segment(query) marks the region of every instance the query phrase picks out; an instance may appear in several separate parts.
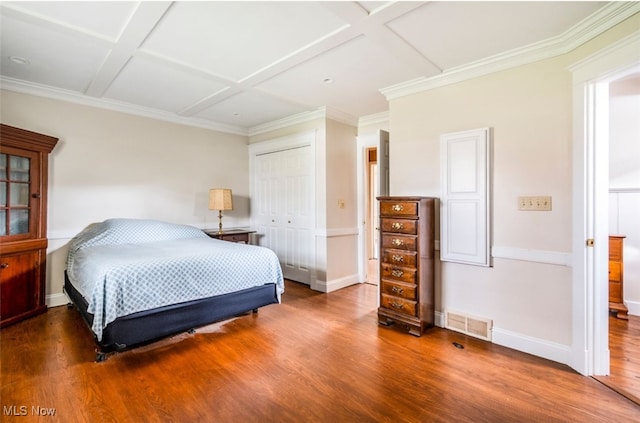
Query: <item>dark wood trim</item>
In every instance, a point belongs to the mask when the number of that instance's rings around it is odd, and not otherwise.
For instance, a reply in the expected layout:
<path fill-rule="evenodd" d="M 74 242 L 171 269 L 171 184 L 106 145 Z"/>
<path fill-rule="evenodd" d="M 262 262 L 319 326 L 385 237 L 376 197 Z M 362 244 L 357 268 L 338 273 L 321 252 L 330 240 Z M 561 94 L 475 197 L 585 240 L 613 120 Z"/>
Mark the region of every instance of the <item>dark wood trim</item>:
<path fill-rule="evenodd" d="M 46 249 L 48 245 L 48 238 L 40 238 L 38 239 L 31 239 L 23 241 L 16 241 L 6 242 L 4 241 L 0 243 L 0 254 L 5 255 L 18 253 L 30 250 L 39 249 Z"/>
<path fill-rule="evenodd" d="M 47 154 L 50 153 L 58 142 L 58 138 L 3 124 L 0 124 L 0 136 L 2 139 L 2 144 L 8 146 L 42 152 Z"/>

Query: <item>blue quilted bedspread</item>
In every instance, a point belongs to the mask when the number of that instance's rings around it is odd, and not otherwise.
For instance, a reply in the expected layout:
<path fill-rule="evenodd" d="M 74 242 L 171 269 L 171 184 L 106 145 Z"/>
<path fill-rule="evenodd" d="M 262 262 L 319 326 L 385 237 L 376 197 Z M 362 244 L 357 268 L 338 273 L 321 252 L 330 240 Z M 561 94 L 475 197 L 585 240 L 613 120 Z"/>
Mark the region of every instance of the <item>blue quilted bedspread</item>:
<path fill-rule="evenodd" d="M 92 330 L 101 341 L 103 328 L 118 317 L 163 306 L 219 295 L 266 284 L 276 284 L 278 299 L 284 291 L 283 276 L 278 259 L 274 252 L 264 247 L 233 243 L 210 238 L 196 227 L 149 220 L 123 219 L 110 219 L 103 222 L 90 225 L 73 239 L 70 245 L 67 261 L 67 271 L 70 281 L 89 303 L 88 311 L 94 315 Z"/>

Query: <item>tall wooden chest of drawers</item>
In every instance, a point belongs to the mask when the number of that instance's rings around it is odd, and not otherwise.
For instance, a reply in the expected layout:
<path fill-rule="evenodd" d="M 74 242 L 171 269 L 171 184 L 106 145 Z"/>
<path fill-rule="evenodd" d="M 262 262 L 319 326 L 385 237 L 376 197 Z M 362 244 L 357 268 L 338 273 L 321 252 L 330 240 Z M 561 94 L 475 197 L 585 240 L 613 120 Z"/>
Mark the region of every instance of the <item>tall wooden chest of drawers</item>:
<path fill-rule="evenodd" d="M 622 319 L 628 319 L 628 308 L 624 305 L 623 286 L 623 244 L 624 236 L 619 236 L 613 235 L 609 237 L 609 309 L 616 313 L 616 317 Z"/>
<path fill-rule="evenodd" d="M 380 210 L 380 305 L 378 309 L 378 319 L 380 324 L 387 326 L 395 323 L 404 326 L 412 335 L 421 336 L 425 329 L 434 325 L 434 232 L 435 198 L 427 197 L 378 197 Z"/>

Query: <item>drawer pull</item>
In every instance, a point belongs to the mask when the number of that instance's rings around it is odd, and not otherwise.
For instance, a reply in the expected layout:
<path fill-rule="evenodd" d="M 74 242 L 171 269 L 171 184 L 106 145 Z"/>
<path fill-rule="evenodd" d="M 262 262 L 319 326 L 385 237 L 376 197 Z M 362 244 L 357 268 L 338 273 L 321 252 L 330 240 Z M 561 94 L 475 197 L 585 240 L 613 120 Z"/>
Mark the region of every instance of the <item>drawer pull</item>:
<path fill-rule="evenodd" d="M 395 246 L 400 246 L 404 245 L 404 241 L 402 239 L 398 239 L 394 238 L 393 240 L 392 238 L 392 244 Z"/>
<path fill-rule="evenodd" d="M 404 209 L 403 205 L 399 204 L 395 204 L 391 207 L 392 209 L 392 210 L 396 212 L 400 212 L 404 210 Z"/>
<path fill-rule="evenodd" d="M 402 223 L 397 222 L 393 222 L 391 226 L 393 230 L 400 230 L 404 229 L 404 224 Z"/>
<path fill-rule="evenodd" d="M 395 302 L 391 302 L 390 304 L 393 308 L 398 309 L 402 309 L 403 307 L 403 303 Z"/>
<path fill-rule="evenodd" d="M 395 277 L 400 277 L 402 276 L 404 272 L 401 270 L 396 269 L 392 269 L 391 274 Z"/>
<path fill-rule="evenodd" d="M 392 286 L 391 291 L 396 294 L 402 294 L 404 290 L 403 288 L 395 286 Z"/>
<path fill-rule="evenodd" d="M 1 263 L 0 266 L 0 268 L 5 269 L 9 267 L 9 264 L 7 263 Z"/>
<path fill-rule="evenodd" d="M 392 255 L 392 260 L 395 262 L 403 263 L 404 261 L 404 257 L 400 255 Z"/>

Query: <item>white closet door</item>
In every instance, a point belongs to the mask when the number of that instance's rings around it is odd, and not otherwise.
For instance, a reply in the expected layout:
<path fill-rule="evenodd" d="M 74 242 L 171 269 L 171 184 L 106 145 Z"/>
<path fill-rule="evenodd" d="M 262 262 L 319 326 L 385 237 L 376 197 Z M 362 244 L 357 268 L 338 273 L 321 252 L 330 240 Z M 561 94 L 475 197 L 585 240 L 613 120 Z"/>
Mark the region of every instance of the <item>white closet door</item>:
<path fill-rule="evenodd" d="M 258 244 L 265 247 L 269 248 L 275 252 L 279 258 L 282 257 L 283 249 L 278 234 L 278 227 L 281 213 L 278 194 L 280 159 L 279 155 L 274 153 L 255 156 L 255 191 L 254 202 L 256 209 L 254 216 L 254 224 L 258 234 Z"/>
<path fill-rule="evenodd" d="M 259 234 L 258 241 L 260 245 L 270 248 L 278 255 L 285 278 L 308 284 L 310 284 L 310 266 L 312 262 L 313 224 L 313 198 L 311 155 L 311 146 L 305 146 L 259 155 L 255 159 L 255 191 L 257 208 L 254 219 Z"/>

